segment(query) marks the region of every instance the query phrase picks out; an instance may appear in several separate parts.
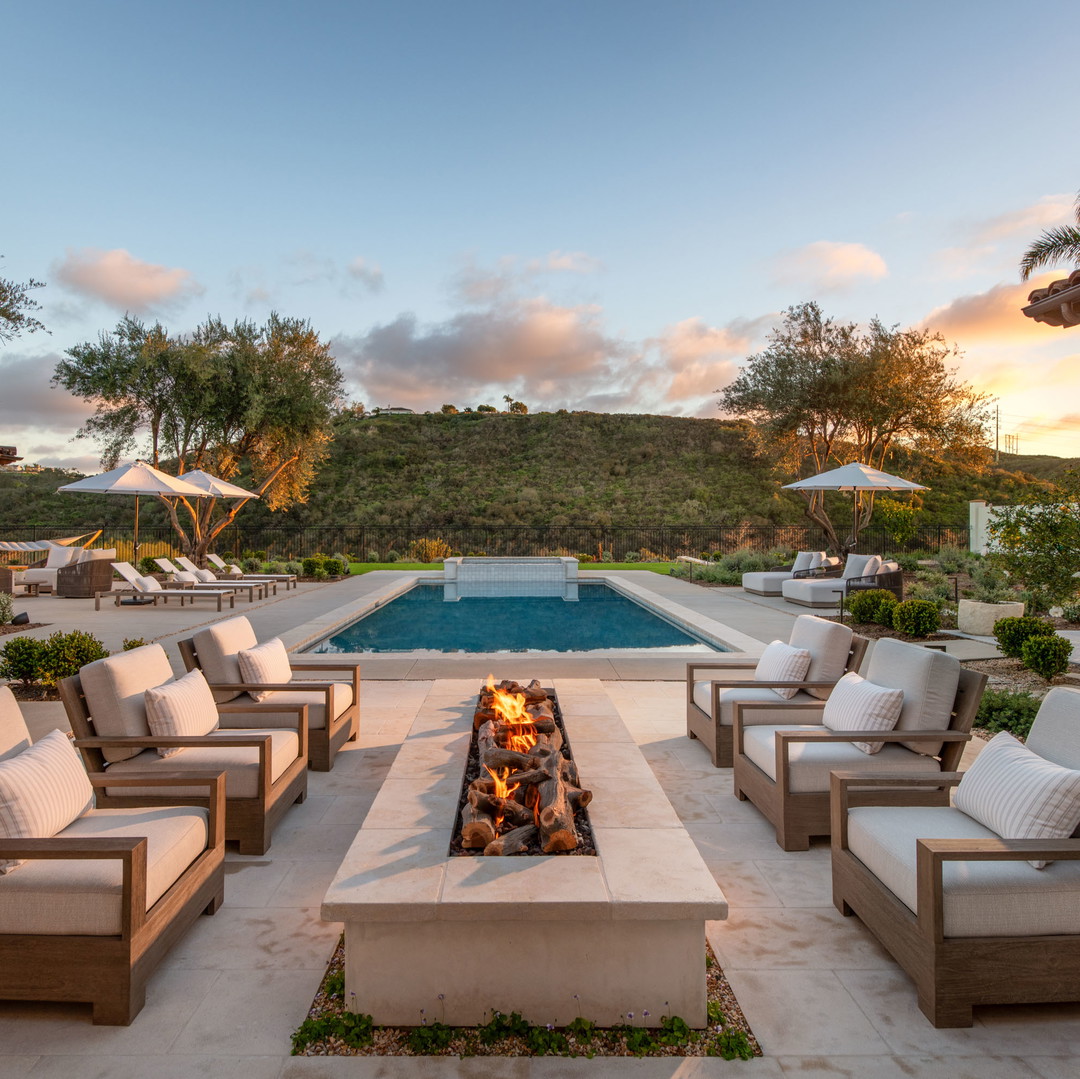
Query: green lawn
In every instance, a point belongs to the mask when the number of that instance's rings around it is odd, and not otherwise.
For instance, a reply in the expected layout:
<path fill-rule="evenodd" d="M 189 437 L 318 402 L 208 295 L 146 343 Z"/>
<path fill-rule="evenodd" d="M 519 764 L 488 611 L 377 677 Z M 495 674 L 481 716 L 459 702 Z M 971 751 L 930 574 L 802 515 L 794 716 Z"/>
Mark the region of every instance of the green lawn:
<path fill-rule="evenodd" d="M 442 563 L 415 563 L 399 561 L 391 563 L 349 563 L 349 571 L 353 574 L 360 574 L 378 570 L 415 571 L 438 570 Z M 580 563 L 580 570 L 641 570 L 660 574 L 669 575 L 674 564 L 669 562 L 652 562 L 648 563 Z"/>

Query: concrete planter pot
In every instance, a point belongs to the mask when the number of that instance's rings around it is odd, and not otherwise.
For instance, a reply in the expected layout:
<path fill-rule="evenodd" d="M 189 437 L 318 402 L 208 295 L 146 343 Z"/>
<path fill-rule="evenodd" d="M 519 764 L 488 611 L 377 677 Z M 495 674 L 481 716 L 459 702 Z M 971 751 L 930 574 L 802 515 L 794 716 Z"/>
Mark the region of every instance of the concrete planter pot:
<path fill-rule="evenodd" d="M 994 623 L 1002 618 L 1011 617 L 1023 617 L 1026 605 L 1022 602 L 985 603 L 967 599 L 960 599 L 958 607 L 957 623 L 959 631 L 979 636 L 992 636 Z"/>

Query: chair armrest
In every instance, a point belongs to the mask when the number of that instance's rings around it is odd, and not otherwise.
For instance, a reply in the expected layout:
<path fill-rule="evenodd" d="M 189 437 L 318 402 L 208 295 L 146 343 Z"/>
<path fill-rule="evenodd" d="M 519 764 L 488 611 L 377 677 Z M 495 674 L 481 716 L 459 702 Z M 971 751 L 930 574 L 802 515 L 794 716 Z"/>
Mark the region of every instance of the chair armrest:
<path fill-rule="evenodd" d="M 246 692 L 279 691 L 291 691 L 297 689 L 299 680 L 285 683 L 238 683 L 210 684 L 209 689 L 214 690 L 222 690 Z M 336 682 L 317 682 L 313 680 L 304 682 L 302 688 L 306 690 L 329 689 Z M 243 710 L 236 707 L 235 711 Z M 227 705 L 232 702 L 222 702 Z M 219 706 L 219 712 L 223 709 Z"/>
<path fill-rule="evenodd" d="M 717 662 L 688 662 L 687 667 L 687 681 L 693 681 L 693 671 L 722 670 L 755 669 L 758 664 L 758 660 L 741 660 L 729 663 Z"/>
<path fill-rule="evenodd" d="M 830 688 L 834 688 L 836 684 L 834 681 L 794 681 L 734 680 L 708 679 L 709 684 L 721 688 Z M 772 706 L 770 701 L 767 706 Z"/>
<path fill-rule="evenodd" d="M 793 579 L 829 579 L 841 577 L 843 572 L 843 565 L 797 571 L 793 573 Z"/>
<path fill-rule="evenodd" d="M 860 731 L 850 730 L 836 731 L 828 729 L 820 731 L 807 732 L 797 731 L 778 731 L 775 737 L 786 742 L 812 741 L 833 742 L 852 742 L 856 741 L 879 742 L 966 742 L 971 736 L 963 732 L 948 730 L 937 731 L 927 730 L 910 731 L 893 729 L 889 731 L 876 730 Z"/>
<path fill-rule="evenodd" d="M 148 841 L 146 837 L 93 837 L 65 838 L 54 837 L 41 839 L 0 839 L 0 858 L 9 858 L 41 860 L 119 860 L 122 864 L 121 922 L 121 938 L 127 940 L 144 925 L 146 917 L 146 872 Z"/>
<path fill-rule="evenodd" d="M 293 670 L 298 671 L 331 671 L 335 670 L 352 672 L 359 671 L 361 665 L 357 664 L 326 664 L 310 661 L 294 661 L 290 659 L 290 665 Z"/>

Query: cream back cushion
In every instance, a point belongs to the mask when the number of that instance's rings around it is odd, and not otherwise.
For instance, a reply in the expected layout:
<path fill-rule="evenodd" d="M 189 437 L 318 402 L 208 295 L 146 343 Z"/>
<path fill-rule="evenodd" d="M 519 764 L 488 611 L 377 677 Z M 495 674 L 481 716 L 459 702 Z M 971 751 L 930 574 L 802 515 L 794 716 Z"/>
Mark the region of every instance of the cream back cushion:
<path fill-rule="evenodd" d="M 1080 771 L 1062 767 L 1039 756 L 1006 732 L 1000 732 L 985 746 L 965 773 L 955 791 L 955 807 L 1005 839 L 1061 839 L 1070 837 L 1080 824 Z M 1037 869 L 1043 869 L 1049 862 L 1032 860 L 1030 864 Z"/>
<path fill-rule="evenodd" d="M 172 667 L 161 644 L 152 644 L 113 655 L 84 666 L 79 675 L 95 735 L 99 737 L 144 737 L 150 734 L 146 716 L 144 696 L 145 690 L 172 680 Z M 103 748 L 105 761 L 114 762 L 134 757 L 143 751 L 141 747 Z"/>
<path fill-rule="evenodd" d="M 788 641 L 793 647 L 807 649 L 812 657 L 805 677 L 807 681 L 835 683 L 845 671 L 852 643 L 853 633 L 849 627 L 811 615 L 800 615 L 795 621 Z M 831 689 L 811 688 L 806 691 L 818 699 L 828 699 Z"/>
<path fill-rule="evenodd" d="M 57 569 L 77 562 L 82 554 L 82 549 L 62 546 L 54 546 L 49 548 L 47 558 L 44 566 L 38 568 Z"/>
<path fill-rule="evenodd" d="M 94 806 L 94 792 L 76 749 L 66 735 L 54 729 L 22 752 L 0 763 L 0 839 L 51 838 Z M 0 860 L 0 873 L 7 873 L 22 864 L 21 859 Z"/>
<path fill-rule="evenodd" d="M 754 680 L 760 682 L 796 682 L 805 680 L 811 657 L 808 650 L 792 646 L 775 639 L 764 650 L 759 660 L 754 673 Z M 782 699 L 791 699 L 798 691 L 798 687 L 784 688 L 772 686 L 770 689 Z"/>
<path fill-rule="evenodd" d="M 825 705 L 822 717 L 823 726 L 835 731 L 886 731 L 894 729 L 900 716 L 903 702 L 903 690 L 880 687 L 853 672 L 842 677 L 836 684 Z M 867 754 L 877 754 L 885 743 L 879 742 L 854 742 L 855 747 Z"/>
<path fill-rule="evenodd" d="M 144 695 L 147 719 L 151 734 L 158 736 L 203 736 L 218 728 L 218 714 L 213 696 L 202 672 L 194 670 L 171 682 L 146 690 Z M 160 757 L 170 757 L 182 752 L 184 747 L 156 747 Z"/>
<path fill-rule="evenodd" d="M 799 572 L 812 568 L 812 562 L 815 552 L 805 551 L 799 551 L 794 560 L 792 566 L 792 572 Z"/>
<path fill-rule="evenodd" d="M 238 654 L 239 667 L 244 683 L 280 685 L 291 682 L 292 672 L 288 654 L 282 642 L 277 637 L 271 639 L 253 648 L 242 650 Z M 264 701 L 273 691 L 263 691 L 249 690 L 250 696 L 257 701 Z"/>
<path fill-rule="evenodd" d="M 211 625 L 193 635 L 192 640 L 198 656 L 198 660 L 209 684 L 213 686 L 234 683 L 238 684 L 244 681 L 239 667 L 238 654 L 240 650 L 253 648 L 259 643 L 247 618 L 243 616 L 237 616 Z M 222 703 L 235 699 L 243 692 L 214 689 L 215 701 Z"/>

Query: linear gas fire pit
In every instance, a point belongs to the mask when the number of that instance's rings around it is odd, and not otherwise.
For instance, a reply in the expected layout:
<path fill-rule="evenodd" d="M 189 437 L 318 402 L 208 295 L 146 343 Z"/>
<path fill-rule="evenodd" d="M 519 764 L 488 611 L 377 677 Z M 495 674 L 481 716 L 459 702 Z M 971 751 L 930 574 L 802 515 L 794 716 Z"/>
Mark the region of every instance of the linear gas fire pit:
<path fill-rule="evenodd" d="M 452 696 L 429 696 L 324 899 L 322 916 L 345 924 L 347 1000 L 381 1024 L 415 1025 L 436 1020 L 458 1026 L 486 1022 L 493 1009 L 521 1012 L 530 1022 L 567 1024 L 579 1016 L 611 1025 L 631 1013 L 653 1026 L 665 1015 L 679 1015 L 693 1027 L 706 1025 L 704 922 L 727 917 L 726 901 L 598 680 L 560 680 L 556 686 L 582 789 L 594 793 L 588 809 L 596 857 L 568 853 L 487 857 L 452 856 L 448 847 L 460 824 L 458 806 L 473 731 L 476 696 L 460 683 L 437 683 L 438 690 L 450 686 Z"/>

